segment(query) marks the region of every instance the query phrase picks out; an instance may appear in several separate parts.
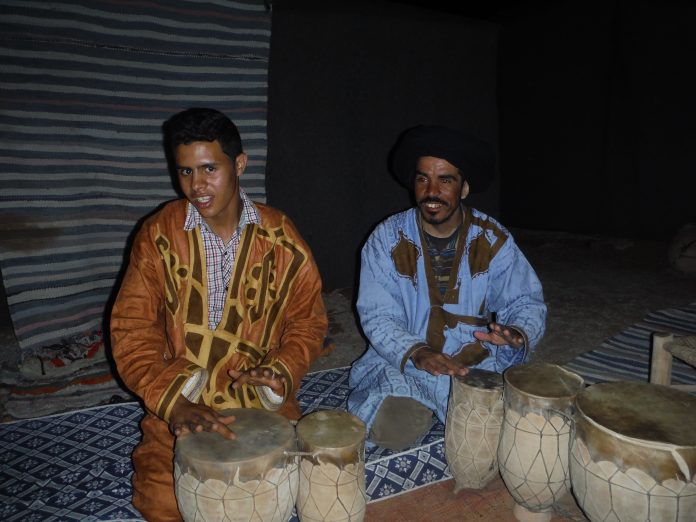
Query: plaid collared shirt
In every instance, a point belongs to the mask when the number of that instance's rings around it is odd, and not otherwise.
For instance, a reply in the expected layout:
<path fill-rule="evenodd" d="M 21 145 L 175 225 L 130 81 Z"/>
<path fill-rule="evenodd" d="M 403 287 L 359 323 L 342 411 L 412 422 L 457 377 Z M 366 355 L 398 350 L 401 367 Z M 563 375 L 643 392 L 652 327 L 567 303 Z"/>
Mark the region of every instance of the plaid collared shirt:
<path fill-rule="evenodd" d="M 252 223 L 260 225 L 260 218 L 257 210 L 253 203 L 240 187 L 239 191 L 242 204 L 242 210 L 239 225 L 226 246 L 221 238 L 211 231 L 193 204 L 188 204 L 186 220 L 184 226 L 184 230 L 189 231 L 197 227 L 201 230 L 206 260 L 209 309 L 209 326 L 211 330 L 215 329 L 221 320 L 227 291 L 239 244 L 241 233 L 245 226 Z"/>

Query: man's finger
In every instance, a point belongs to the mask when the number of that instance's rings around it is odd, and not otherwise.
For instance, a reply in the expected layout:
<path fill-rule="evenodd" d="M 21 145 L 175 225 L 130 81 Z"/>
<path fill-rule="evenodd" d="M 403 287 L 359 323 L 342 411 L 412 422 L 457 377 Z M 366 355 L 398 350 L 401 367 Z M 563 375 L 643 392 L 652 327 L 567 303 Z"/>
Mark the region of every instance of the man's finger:
<path fill-rule="evenodd" d="M 246 383 L 250 380 L 250 376 L 248 373 L 244 372 L 240 372 L 239 376 L 235 378 L 237 379 L 232 383 L 232 388 L 234 389 L 238 389 L 241 385 Z"/>
<path fill-rule="evenodd" d="M 236 433 L 229 429 L 228 427 L 224 426 L 218 426 L 215 432 L 227 439 L 232 440 L 236 439 Z"/>
<path fill-rule="evenodd" d="M 227 426 L 228 425 L 232 423 L 237 419 L 234 415 L 218 415 L 218 418 L 219 422 Z"/>

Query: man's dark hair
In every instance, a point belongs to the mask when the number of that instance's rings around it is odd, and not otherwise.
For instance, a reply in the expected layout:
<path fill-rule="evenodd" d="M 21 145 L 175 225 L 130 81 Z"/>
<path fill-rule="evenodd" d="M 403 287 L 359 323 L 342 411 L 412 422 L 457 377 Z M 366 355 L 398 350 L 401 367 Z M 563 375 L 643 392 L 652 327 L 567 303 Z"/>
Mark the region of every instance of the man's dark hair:
<path fill-rule="evenodd" d="M 201 141 L 212 142 L 216 140 L 220 143 L 222 151 L 233 160 L 243 151 L 240 134 L 234 123 L 222 113 L 214 109 L 202 108 L 190 108 L 174 115 L 163 124 L 164 142 L 169 154 L 173 157 L 175 150 L 178 145 Z"/>
<path fill-rule="evenodd" d="M 413 190 L 415 168 L 420 157 L 429 156 L 444 159 L 457 168 L 462 179 L 470 183 L 470 192 L 482 192 L 490 185 L 494 177 L 495 155 L 491 146 L 487 143 L 465 132 L 446 127 L 434 125 L 418 125 L 403 132 L 398 139 L 390 154 L 390 168 L 396 179 L 406 188 Z"/>

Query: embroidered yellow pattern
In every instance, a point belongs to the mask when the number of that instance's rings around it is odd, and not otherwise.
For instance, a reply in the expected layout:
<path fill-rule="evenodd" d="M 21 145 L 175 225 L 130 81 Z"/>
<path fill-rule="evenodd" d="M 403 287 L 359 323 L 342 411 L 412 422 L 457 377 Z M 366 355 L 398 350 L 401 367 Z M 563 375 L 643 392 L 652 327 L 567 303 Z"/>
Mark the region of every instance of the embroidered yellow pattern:
<path fill-rule="evenodd" d="M 181 287 L 181 274 L 187 274 L 187 283 L 183 306 L 185 343 L 187 348 L 186 357 L 197 366 L 206 369 L 209 377 L 201 397 L 203 402 L 217 409 L 245 407 L 262 407 L 254 387 L 244 385 L 240 390 L 232 390 L 226 371 L 231 365 L 241 370 L 253 368 L 262 363 L 273 343 L 274 335 L 281 324 L 284 310 L 298 274 L 309 258 L 309 254 L 293 240 L 285 235 L 283 228 L 264 229 L 256 225 L 248 225 L 243 231 L 229 287 L 222 319 L 216 330 L 211 331 L 208 327 L 207 275 L 203 243 L 198 228 L 188 232 L 190 268 L 181 272 L 177 259 L 165 263 L 167 284 L 175 290 Z M 175 314 L 179 307 L 174 290 L 170 314 Z M 279 361 L 273 361 L 271 366 L 285 374 L 289 373 Z M 164 245 L 159 249 L 169 251 L 169 242 L 162 236 L 157 243 Z M 287 384 L 292 384 L 291 376 L 286 374 Z M 167 259 L 175 257 L 170 251 Z"/>
<path fill-rule="evenodd" d="M 178 255 L 171 250 L 170 242 L 166 237 L 162 235 L 158 227 L 155 244 L 159 252 L 164 265 L 165 283 L 165 299 L 166 305 L 172 315 L 175 315 L 180 306 L 178 294 L 182 284 L 182 280 L 186 279 L 188 275 L 188 267 L 181 265 Z"/>

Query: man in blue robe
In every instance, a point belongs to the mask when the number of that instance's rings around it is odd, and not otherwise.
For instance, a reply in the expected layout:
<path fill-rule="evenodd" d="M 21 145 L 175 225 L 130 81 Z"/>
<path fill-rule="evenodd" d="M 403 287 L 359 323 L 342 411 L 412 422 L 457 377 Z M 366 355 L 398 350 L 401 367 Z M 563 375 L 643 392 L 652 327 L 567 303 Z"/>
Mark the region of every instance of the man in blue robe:
<path fill-rule="evenodd" d="M 414 192 L 416 206 L 388 218 L 377 226 L 362 248 L 359 293 L 357 307 L 361 324 L 370 345 L 364 355 L 353 364 L 350 375 L 351 392 L 347 408 L 366 422 L 369 443 L 397 450 L 410 446 L 431 427 L 433 412 L 445 423 L 451 376 L 465 376 L 471 367 L 502 373 L 508 367 L 525 362 L 544 333 L 546 312 L 540 281 L 508 231 L 492 217 L 462 204 L 471 190 L 483 190 L 492 180 L 494 156 L 486 143 L 461 132 L 438 126 L 419 126 L 405 132 L 395 147 L 391 160 L 392 171 L 399 181 Z"/>

